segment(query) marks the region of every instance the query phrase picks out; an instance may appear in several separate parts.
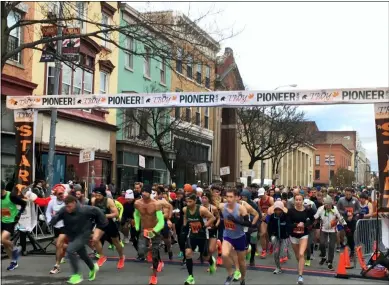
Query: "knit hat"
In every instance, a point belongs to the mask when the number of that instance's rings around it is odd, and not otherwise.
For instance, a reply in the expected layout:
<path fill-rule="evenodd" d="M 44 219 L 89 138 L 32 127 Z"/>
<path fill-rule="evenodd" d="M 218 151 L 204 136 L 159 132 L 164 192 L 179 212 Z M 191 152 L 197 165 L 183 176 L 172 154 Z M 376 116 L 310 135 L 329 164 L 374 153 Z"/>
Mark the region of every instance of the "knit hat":
<path fill-rule="evenodd" d="M 184 191 L 187 192 L 192 192 L 193 190 L 192 186 L 189 184 L 185 184 L 184 187 Z"/>
<path fill-rule="evenodd" d="M 331 197 L 330 196 L 326 196 L 323 200 L 323 204 L 326 205 L 332 205 L 333 203 L 333 201 Z"/>
<path fill-rule="evenodd" d="M 275 209 L 279 209 L 283 210 L 284 209 L 284 205 L 282 201 L 276 201 L 274 204 L 274 211 Z"/>
<path fill-rule="evenodd" d="M 102 186 L 104 187 L 98 187 L 93 190 L 94 193 L 99 194 L 100 194 L 104 197 L 106 197 L 106 187 Z"/>

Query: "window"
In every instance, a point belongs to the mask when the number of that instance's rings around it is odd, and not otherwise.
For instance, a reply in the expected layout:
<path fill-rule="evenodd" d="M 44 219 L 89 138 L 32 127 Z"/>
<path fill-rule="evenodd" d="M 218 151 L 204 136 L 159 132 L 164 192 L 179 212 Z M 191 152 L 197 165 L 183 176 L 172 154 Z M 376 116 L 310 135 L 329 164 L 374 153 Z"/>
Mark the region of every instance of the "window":
<path fill-rule="evenodd" d="M 205 86 L 206 88 L 210 88 L 210 73 L 211 71 L 209 66 L 206 66 L 205 82 Z"/>
<path fill-rule="evenodd" d="M 192 62 L 193 61 L 192 56 L 189 55 L 187 61 L 187 77 L 191 79 L 193 78 Z"/>
<path fill-rule="evenodd" d="M 315 180 L 320 180 L 320 170 L 315 170 Z"/>
<path fill-rule="evenodd" d="M 315 158 L 315 165 L 318 165 L 316 166 L 320 165 L 320 155 L 316 155 Z"/>
<path fill-rule="evenodd" d="M 92 94 L 93 80 L 93 73 L 86 71 L 84 71 L 84 79 L 83 94 L 85 95 Z"/>
<path fill-rule="evenodd" d="M 55 92 L 54 91 L 55 73 L 55 64 L 53 63 L 48 63 L 47 66 L 47 70 L 46 95 L 57 95 L 53 93 Z"/>
<path fill-rule="evenodd" d="M 187 122 L 191 122 L 191 111 L 190 107 L 187 107 L 186 110 L 186 115 L 185 113 L 186 116 L 185 117 Z"/>
<path fill-rule="evenodd" d="M 21 31 L 20 27 L 18 27 L 11 30 L 9 35 L 8 46 L 7 45 L 8 51 L 16 50 L 14 49 L 18 48 L 21 42 Z M 11 27 L 21 20 L 21 14 L 18 13 L 14 11 L 10 11 L 7 17 L 7 25 L 9 29 Z M 14 55 L 9 59 L 20 63 L 21 63 L 21 53 L 16 54 Z"/>
<path fill-rule="evenodd" d="M 71 87 L 72 75 L 72 71 L 71 67 L 65 64 L 63 64 L 62 67 L 62 95 L 70 95 Z"/>
<path fill-rule="evenodd" d="M 81 68 L 77 68 L 74 70 L 73 77 L 73 90 L 72 94 L 76 95 L 80 95 L 81 94 L 82 86 L 82 80 L 83 72 Z"/>
<path fill-rule="evenodd" d="M 165 84 L 166 84 L 166 63 L 164 57 L 161 61 L 160 66 L 160 83 Z"/>
<path fill-rule="evenodd" d="M 133 53 L 126 51 L 125 52 L 125 67 L 131 70 L 133 70 L 133 57 L 134 59 Z M 134 51 L 134 39 L 131 37 L 127 37 L 126 40 L 126 48 L 131 51 Z"/>
<path fill-rule="evenodd" d="M 109 38 L 109 33 L 107 32 L 105 33 L 103 33 L 102 36 L 104 39 L 102 41 L 102 46 L 104 47 L 108 47 L 108 43 L 107 41 Z M 107 15 L 103 13 L 102 12 L 102 17 L 101 24 L 104 25 L 109 25 L 109 19 L 108 15 Z M 107 27 L 102 26 L 101 29 L 106 29 Z"/>
<path fill-rule="evenodd" d="M 334 170 L 330 170 L 330 178 L 331 180 L 334 176 Z"/>
<path fill-rule="evenodd" d="M 77 17 L 80 19 L 86 20 L 86 16 L 87 14 L 85 2 L 79 1 L 77 3 L 76 1 Z M 80 20 L 79 20 L 77 24 L 78 27 L 80 27 L 81 33 L 86 33 L 86 24 L 84 21 Z"/>
<path fill-rule="evenodd" d="M 197 83 L 200 84 L 202 83 L 202 66 L 200 62 L 199 64 L 197 64 L 196 80 Z"/>
<path fill-rule="evenodd" d="M 177 51 L 176 69 L 177 72 L 182 73 L 182 60 L 183 50 L 182 48 L 178 48 Z"/>
<path fill-rule="evenodd" d="M 151 64 L 150 53 L 150 48 L 146 47 L 145 49 L 144 64 L 144 76 L 147 76 L 145 77 L 150 78 L 150 68 Z"/>
<path fill-rule="evenodd" d="M 205 107 L 204 110 L 204 128 L 208 129 L 209 127 L 209 107 Z"/>
<path fill-rule="evenodd" d="M 72 69 L 69 65 L 63 64 L 62 67 L 62 71 L 61 94 L 66 95 L 93 94 L 93 72 L 79 68 Z M 51 95 L 54 91 L 54 75 L 55 69 L 54 64 L 48 64 L 47 81 L 47 95 Z"/>
<path fill-rule="evenodd" d="M 108 88 L 108 74 L 104 72 L 100 72 L 100 94 L 107 94 Z"/>
<path fill-rule="evenodd" d="M 201 124 L 201 116 L 200 107 L 196 107 L 196 125 L 200 126 Z"/>

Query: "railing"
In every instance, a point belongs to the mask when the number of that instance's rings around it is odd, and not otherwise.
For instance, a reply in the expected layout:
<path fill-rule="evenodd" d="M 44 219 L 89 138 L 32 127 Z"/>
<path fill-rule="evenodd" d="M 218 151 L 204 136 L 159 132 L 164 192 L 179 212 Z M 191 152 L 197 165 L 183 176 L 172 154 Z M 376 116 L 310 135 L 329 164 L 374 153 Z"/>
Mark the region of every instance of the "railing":
<path fill-rule="evenodd" d="M 362 251 L 364 256 L 370 255 L 374 252 L 376 243 L 378 245 L 378 249 L 384 250 L 384 246 L 382 242 L 382 224 L 381 219 L 378 219 L 378 225 L 376 217 L 371 219 L 361 219 L 357 221 L 356 226 L 355 232 L 354 234 L 355 246 L 362 246 Z M 378 235 L 378 241 L 376 240 Z"/>

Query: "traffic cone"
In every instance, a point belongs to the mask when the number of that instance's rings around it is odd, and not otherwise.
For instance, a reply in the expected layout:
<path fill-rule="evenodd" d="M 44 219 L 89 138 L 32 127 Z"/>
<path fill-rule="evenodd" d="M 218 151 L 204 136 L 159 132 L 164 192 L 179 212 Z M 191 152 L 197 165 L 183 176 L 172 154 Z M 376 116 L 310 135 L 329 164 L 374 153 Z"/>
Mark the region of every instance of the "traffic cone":
<path fill-rule="evenodd" d="M 349 252 L 347 245 L 344 250 L 344 256 L 345 268 L 348 269 L 352 269 L 353 267 L 352 265 L 351 267 Z"/>
<path fill-rule="evenodd" d="M 337 266 L 336 276 L 334 277 L 338 278 L 347 279 L 349 278 L 347 275 L 345 263 L 345 255 L 343 251 L 341 254 L 340 252 L 338 267 Z"/>
<path fill-rule="evenodd" d="M 373 248 L 373 254 L 371 258 L 373 261 L 376 261 L 378 257 L 377 255 L 380 253 L 377 254 L 377 243 L 378 242 L 374 241 Z"/>

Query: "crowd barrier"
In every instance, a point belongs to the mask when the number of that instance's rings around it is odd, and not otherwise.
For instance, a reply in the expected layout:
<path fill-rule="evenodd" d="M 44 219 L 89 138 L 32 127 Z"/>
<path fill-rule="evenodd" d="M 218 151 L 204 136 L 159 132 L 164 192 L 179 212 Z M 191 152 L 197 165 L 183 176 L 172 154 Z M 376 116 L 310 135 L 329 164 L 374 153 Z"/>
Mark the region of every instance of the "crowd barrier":
<path fill-rule="evenodd" d="M 355 245 L 362 247 L 362 252 L 364 256 L 368 256 L 372 255 L 375 251 L 377 244 L 379 250 L 384 250 L 385 248 L 382 242 L 382 226 L 381 219 L 378 219 L 378 224 L 376 217 L 371 219 L 361 219 L 357 221 L 354 235 Z M 377 233 L 378 235 L 378 241 L 377 238 Z"/>

